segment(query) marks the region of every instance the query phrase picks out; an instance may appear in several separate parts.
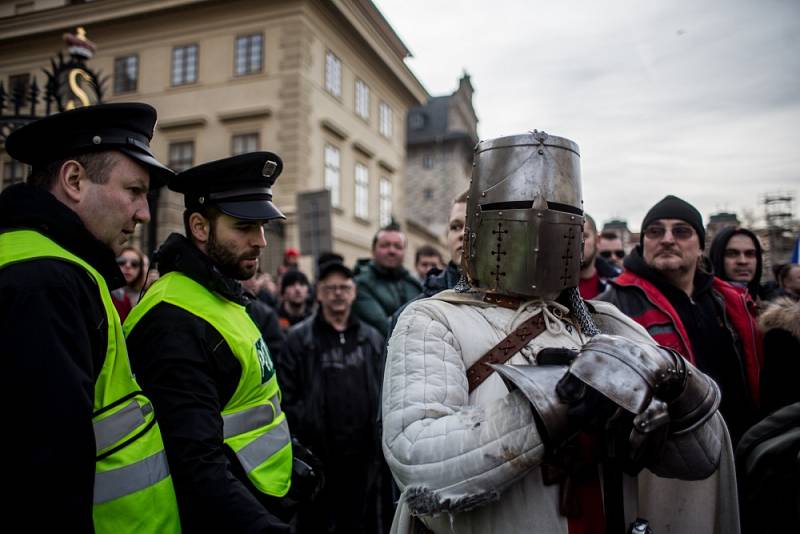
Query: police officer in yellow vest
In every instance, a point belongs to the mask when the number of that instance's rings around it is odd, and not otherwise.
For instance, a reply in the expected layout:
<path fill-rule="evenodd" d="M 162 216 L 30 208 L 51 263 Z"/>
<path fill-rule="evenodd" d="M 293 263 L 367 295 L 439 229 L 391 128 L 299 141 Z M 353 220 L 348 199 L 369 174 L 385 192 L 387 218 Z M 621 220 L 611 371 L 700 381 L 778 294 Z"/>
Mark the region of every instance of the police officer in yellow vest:
<path fill-rule="evenodd" d="M 14 131 L 4 143 L 10 157 L 32 166 L 26 183 L 9 186 L 0 195 L 0 337 L 5 434 L 14 452 L 3 461 L 5 522 L 23 531 L 142 533 L 180 532 L 178 508 L 154 408 L 132 376 L 121 326 L 109 292 L 126 283 L 115 260 L 137 225 L 150 219 L 146 192 L 162 185 L 173 173 L 154 158 L 149 147 L 156 118 L 155 109 L 144 104 L 104 104 L 51 115 Z"/>
<path fill-rule="evenodd" d="M 283 532 L 287 527 L 280 517 L 279 499 L 289 492 L 292 470 L 292 446 L 288 425 L 280 405 L 281 395 L 272 359 L 259 331 L 244 309 L 247 301 L 239 281 L 255 275 L 262 249 L 266 246 L 263 224 L 285 216 L 272 204 L 272 186 L 282 170 L 282 160 L 271 152 L 255 152 L 211 162 L 186 170 L 170 181 L 169 188 L 184 194 L 184 223 L 186 236 L 171 234 L 160 248 L 156 258 L 161 275 L 126 319 L 124 326 L 135 374 L 158 412 L 177 496 L 184 532 Z"/>

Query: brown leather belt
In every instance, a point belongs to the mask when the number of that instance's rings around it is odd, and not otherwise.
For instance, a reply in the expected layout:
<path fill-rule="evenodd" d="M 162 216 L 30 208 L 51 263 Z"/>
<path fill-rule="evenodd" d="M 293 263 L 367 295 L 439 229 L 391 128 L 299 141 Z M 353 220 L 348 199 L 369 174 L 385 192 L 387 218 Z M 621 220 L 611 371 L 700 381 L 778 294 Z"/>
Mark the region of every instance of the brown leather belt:
<path fill-rule="evenodd" d="M 474 363 L 467 371 L 467 375 L 470 393 L 495 371 L 488 364 L 503 364 L 524 347 L 533 339 L 546 329 L 542 312 L 528 319 Z"/>

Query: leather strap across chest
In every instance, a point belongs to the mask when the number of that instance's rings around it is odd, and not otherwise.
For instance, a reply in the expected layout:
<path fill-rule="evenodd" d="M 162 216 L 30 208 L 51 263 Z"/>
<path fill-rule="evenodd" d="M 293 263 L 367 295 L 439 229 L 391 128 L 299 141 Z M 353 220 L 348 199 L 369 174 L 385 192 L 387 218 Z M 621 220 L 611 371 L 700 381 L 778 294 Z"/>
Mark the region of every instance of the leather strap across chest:
<path fill-rule="evenodd" d="M 539 313 L 527 320 L 486 353 L 467 370 L 467 375 L 470 393 L 491 375 L 495 371 L 487 364 L 503 364 L 524 347 L 533 339 L 546 329 L 543 314 Z"/>

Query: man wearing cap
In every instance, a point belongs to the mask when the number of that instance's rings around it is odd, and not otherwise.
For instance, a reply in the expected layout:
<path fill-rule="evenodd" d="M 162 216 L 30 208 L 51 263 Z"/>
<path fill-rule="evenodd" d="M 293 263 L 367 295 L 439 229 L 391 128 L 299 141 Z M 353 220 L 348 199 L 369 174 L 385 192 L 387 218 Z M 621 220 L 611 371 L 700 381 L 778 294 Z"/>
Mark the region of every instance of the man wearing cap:
<path fill-rule="evenodd" d="M 260 252 L 266 246 L 263 224 L 284 215 L 272 204 L 272 186 L 282 169 L 280 157 L 268 152 L 255 152 L 211 162 L 186 170 L 170 181 L 169 188 L 185 195 L 184 221 L 186 237 L 173 233 L 159 249 L 157 258 L 161 275 L 126 319 L 124 326 L 134 371 L 161 416 L 165 447 L 174 478 L 183 532 L 283 532 L 287 526 L 273 515 L 279 508 L 279 499 L 289 492 L 292 468 L 292 446 L 287 422 L 280 406 L 280 393 L 272 359 L 260 332 L 246 312 L 247 299 L 239 282 L 256 274 Z"/>
<path fill-rule="evenodd" d="M 378 393 L 382 376 L 382 358 L 383 338 L 375 329 L 350 312 L 357 293 L 351 270 L 336 260 L 320 265 L 316 289 L 319 310 L 288 331 L 285 356 L 277 365 L 284 396 L 283 403 L 294 435 L 320 458 L 324 466 L 326 485 L 313 507 L 300 516 L 299 532 L 311 534 L 320 533 L 367 533 L 375 531 L 376 497 L 376 478 L 382 460 L 377 435 Z"/>
<path fill-rule="evenodd" d="M 754 421 L 758 398 L 761 345 L 754 319 L 754 305 L 745 288 L 736 287 L 702 270 L 700 266 L 705 239 L 702 217 L 695 207 L 680 198 L 669 195 L 652 207 L 642 222 L 640 244 L 625 258 L 623 274 L 610 282 L 611 286 L 599 299 L 615 304 L 619 309 L 646 328 L 653 338 L 662 345 L 677 351 L 718 383 L 722 393 L 720 411 L 728 424 L 734 444 Z"/>
<path fill-rule="evenodd" d="M 87 107 L 52 115 L 16 130 L 5 140 L 8 155 L 32 167 L 26 183 L 12 186 L 0 193 L 0 344 L 3 348 L 3 389 L 7 428 L 15 436 L 14 455 L 6 460 L 8 491 L 4 499 L 9 518 L 16 517 L 23 530 L 93 532 L 179 532 L 177 505 L 158 424 L 151 404 L 133 378 L 119 320 L 109 291 L 126 283 L 115 260 L 138 224 L 150 220 L 147 191 L 161 186 L 173 173 L 154 158 L 149 147 L 157 112 L 149 105 L 116 103 Z"/>
<path fill-rule="evenodd" d="M 282 276 L 280 282 L 280 303 L 277 312 L 280 326 L 284 331 L 308 317 L 312 311 L 309 301 L 309 294 L 310 286 L 309 281 L 305 274 L 298 270 L 294 269 L 285 272 Z"/>

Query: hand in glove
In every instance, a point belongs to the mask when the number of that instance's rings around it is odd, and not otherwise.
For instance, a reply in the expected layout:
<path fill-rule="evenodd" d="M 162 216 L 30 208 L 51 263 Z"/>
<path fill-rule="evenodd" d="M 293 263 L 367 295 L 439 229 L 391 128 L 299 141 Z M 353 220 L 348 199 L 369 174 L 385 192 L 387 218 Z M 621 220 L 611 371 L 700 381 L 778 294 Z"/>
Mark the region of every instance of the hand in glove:
<path fill-rule="evenodd" d="M 635 472 L 658 455 L 669 433 L 675 434 L 689 431 L 701 424 L 714 413 L 719 403 L 719 389 L 713 381 L 698 371 L 678 354 L 670 349 L 638 342 L 619 336 L 597 335 L 584 345 L 559 387 L 571 404 L 585 399 L 584 405 L 594 401 L 592 394 L 581 393 L 580 382 L 634 416 L 629 426 L 624 417 L 617 417 L 609 427 L 609 435 L 629 434 L 627 440 L 614 439 L 612 455 L 626 458 Z M 608 412 L 597 407 L 601 416 Z"/>

